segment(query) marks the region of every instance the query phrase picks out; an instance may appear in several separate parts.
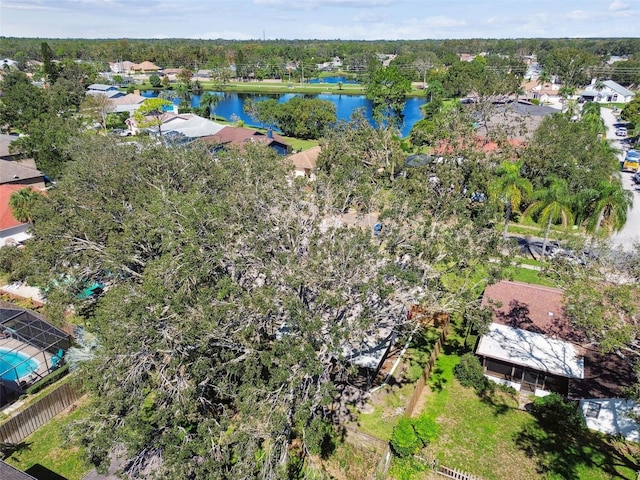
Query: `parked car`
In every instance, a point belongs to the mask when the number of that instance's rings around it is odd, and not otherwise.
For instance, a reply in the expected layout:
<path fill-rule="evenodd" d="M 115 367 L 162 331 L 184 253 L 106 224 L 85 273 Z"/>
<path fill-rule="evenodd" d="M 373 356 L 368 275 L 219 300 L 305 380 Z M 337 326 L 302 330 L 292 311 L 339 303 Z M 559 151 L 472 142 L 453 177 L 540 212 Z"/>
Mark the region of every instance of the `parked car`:
<path fill-rule="evenodd" d="M 623 127 L 619 127 L 621 128 L 617 128 L 615 132 L 616 136 L 622 137 L 626 137 L 627 135 L 627 129 Z"/>
<path fill-rule="evenodd" d="M 640 184 L 640 171 L 638 172 L 636 172 L 632 177 L 632 181 L 637 184 Z"/>

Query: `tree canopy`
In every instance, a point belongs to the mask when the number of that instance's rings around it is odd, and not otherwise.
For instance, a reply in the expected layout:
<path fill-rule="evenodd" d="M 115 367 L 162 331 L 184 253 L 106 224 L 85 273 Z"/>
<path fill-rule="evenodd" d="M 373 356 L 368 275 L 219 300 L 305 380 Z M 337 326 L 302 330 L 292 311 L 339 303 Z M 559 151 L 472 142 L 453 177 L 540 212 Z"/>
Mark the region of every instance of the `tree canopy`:
<path fill-rule="evenodd" d="M 388 142 L 389 154 L 364 162 L 350 178 L 321 172 L 316 189 L 287 179 L 286 165 L 268 148 L 252 144 L 242 151 L 219 152 L 215 162 L 205 149 L 161 146 L 150 141 L 125 146 L 107 137 L 84 138 L 70 147 L 66 173 L 35 217 L 34 238 L 26 246 L 34 269 L 28 281 L 47 288 L 50 312 L 61 312 L 71 303 L 85 318 L 86 326 L 99 341 L 90 360 L 79 365 L 92 395 L 92 417 L 78 428 L 94 463 L 104 468 L 113 450 L 128 458 L 127 472 L 133 475 L 153 464 L 163 478 L 285 478 L 292 441 L 301 442 L 305 452 L 317 452 L 331 444 L 331 424 L 338 413 L 331 406 L 345 384 L 341 379 L 351 368 L 346 360 L 352 348 L 406 323 L 406 305 L 420 304 L 431 310 L 462 311 L 477 300 L 475 269 L 495 246 L 496 230 L 472 219 L 463 192 L 438 188 L 427 181 L 428 173 L 417 170 L 414 175 L 391 182 L 391 176 L 377 172 L 400 154 L 381 130 L 367 130 L 374 138 L 369 154 Z M 341 212 L 326 200 L 335 191 L 348 191 L 343 182 L 361 192 L 374 180 L 388 191 L 388 202 L 378 204 L 385 225 L 383 243 L 367 229 L 326 227 L 326 219 Z M 105 284 L 105 293 L 88 306 L 76 295 L 83 285 L 94 280 Z M 332 156 L 332 172 L 366 153 L 364 144 L 340 155 L 337 149 Z"/>

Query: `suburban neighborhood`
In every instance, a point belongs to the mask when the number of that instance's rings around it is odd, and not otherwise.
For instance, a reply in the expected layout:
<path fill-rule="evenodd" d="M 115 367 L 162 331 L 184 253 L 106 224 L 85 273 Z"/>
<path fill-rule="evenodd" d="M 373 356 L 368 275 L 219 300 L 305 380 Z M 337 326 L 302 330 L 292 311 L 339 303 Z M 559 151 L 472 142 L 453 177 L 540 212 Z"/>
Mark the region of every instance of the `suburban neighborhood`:
<path fill-rule="evenodd" d="M 636 479 L 640 472 L 639 282 L 640 208 L 640 43 L 634 40 L 464 41 L 410 41 L 405 49 L 382 42 L 327 42 L 305 57 L 309 42 L 215 43 L 206 55 L 181 43 L 78 40 L 90 61 L 71 57 L 72 40 L 0 39 L 0 210 L 0 460 L 1 479 L 229 478 L 402 479 Z M 338 114 L 346 101 L 354 103 L 348 119 Z"/>

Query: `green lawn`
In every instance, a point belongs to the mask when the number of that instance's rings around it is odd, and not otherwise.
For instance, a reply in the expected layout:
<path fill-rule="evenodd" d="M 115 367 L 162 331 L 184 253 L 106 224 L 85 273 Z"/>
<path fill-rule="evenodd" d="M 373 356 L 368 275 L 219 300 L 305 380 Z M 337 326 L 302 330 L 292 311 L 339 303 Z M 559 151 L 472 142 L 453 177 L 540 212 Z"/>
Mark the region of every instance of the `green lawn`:
<path fill-rule="evenodd" d="M 43 467 L 63 477 L 67 480 L 79 480 L 91 470 L 91 466 L 84 460 L 84 449 L 70 442 L 64 435 L 64 429 L 70 422 L 79 421 L 86 412 L 81 405 L 76 410 L 63 412 L 24 440 L 17 451 L 4 460 L 8 463 L 23 471 L 33 468 L 34 476 L 41 478 L 49 478 L 37 474 L 39 468 Z"/>
<path fill-rule="evenodd" d="M 512 395 L 498 389 L 492 394 L 482 398 L 472 389 L 464 388 L 454 379 L 453 369 L 458 360 L 457 355 L 441 355 L 431 383 L 431 391 L 427 396 L 423 412 L 436 419 L 441 429 L 440 437 L 428 448 L 429 453 L 437 458 L 441 465 L 460 469 L 479 476 L 485 480 L 509 480 L 564 479 L 575 480 L 636 479 L 636 466 L 631 453 L 637 453 L 639 446 L 609 439 L 604 436 L 588 431 L 561 436 L 555 432 L 544 430 L 529 413 L 516 409 L 517 405 Z M 418 474 L 412 478 L 425 478 Z"/>
<path fill-rule="evenodd" d="M 516 266 L 510 266 L 504 270 L 505 279 L 527 283 L 552 287 L 557 287 L 557 285 L 550 279 L 540 274 L 540 271 Z"/>

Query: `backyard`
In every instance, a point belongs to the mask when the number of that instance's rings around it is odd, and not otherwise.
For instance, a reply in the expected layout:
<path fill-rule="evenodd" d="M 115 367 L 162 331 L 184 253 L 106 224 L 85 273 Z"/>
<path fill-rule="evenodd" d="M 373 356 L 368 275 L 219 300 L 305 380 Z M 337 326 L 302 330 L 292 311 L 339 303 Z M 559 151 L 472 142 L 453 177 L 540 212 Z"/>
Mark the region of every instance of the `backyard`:
<path fill-rule="evenodd" d="M 549 427 L 528 412 L 518 409 L 518 401 L 511 392 L 497 388 L 480 396 L 474 389 L 462 387 L 454 377 L 453 370 L 459 359 L 455 352 L 440 356 L 430 382 L 422 413 L 435 419 L 440 427 L 440 436 L 421 453 L 424 458 L 437 459 L 440 464 L 452 468 L 457 468 L 487 480 L 520 479 L 565 479 L 577 480 L 636 479 L 637 456 L 640 451 L 637 445 L 582 429 L 561 430 L 560 426 Z M 418 461 L 396 461 L 392 465 L 390 476 L 395 479 L 415 478 L 424 480 L 430 478 Z"/>

